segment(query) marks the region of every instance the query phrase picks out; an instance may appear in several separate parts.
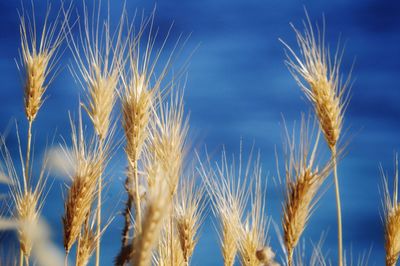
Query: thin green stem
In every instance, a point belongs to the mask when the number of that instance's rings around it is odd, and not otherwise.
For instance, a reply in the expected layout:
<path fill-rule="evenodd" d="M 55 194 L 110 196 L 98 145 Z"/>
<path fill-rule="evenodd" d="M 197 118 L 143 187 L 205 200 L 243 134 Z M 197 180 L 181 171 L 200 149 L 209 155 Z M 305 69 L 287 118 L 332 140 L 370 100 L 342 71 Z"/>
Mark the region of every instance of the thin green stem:
<path fill-rule="evenodd" d="M 336 202 L 337 212 L 338 240 L 338 264 L 339 266 L 343 266 L 343 255 L 342 236 L 342 225 L 341 208 L 341 204 L 339 187 L 339 183 L 337 171 L 337 161 L 336 156 L 337 158 L 337 152 L 336 147 L 335 145 L 332 149 L 332 160 L 334 169 L 334 180 L 335 184 Z"/>

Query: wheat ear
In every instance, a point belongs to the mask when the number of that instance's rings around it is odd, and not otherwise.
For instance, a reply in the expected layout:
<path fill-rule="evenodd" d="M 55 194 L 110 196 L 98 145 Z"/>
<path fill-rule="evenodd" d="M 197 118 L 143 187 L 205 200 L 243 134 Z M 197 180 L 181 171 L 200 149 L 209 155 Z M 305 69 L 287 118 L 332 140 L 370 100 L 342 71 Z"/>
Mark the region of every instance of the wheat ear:
<path fill-rule="evenodd" d="M 385 240 L 386 262 L 386 266 L 395 266 L 398 260 L 400 252 L 400 205 L 398 201 L 398 159 L 396 154 L 395 164 L 395 171 L 393 187 L 393 193 L 391 196 L 390 193 L 387 174 L 386 176 L 382 168 L 381 171 L 384 184 L 384 198 L 383 202 L 384 212 L 384 224 Z"/>
<path fill-rule="evenodd" d="M 72 140 L 73 150 L 72 154 L 73 158 L 69 158 L 70 162 L 74 164 L 75 171 L 71 177 L 72 183 L 68 190 L 67 197 L 65 201 L 65 212 L 63 217 L 64 241 L 64 247 L 67 255 L 80 234 L 82 226 L 87 218 L 96 195 L 96 187 L 98 178 L 102 171 L 102 166 L 106 157 L 106 153 L 102 153 L 103 156 L 99 156 L 99 144 L 97 138 L 92 138 L 88 141 L 85 140 L 81 116 L 80 114 L 78 130 L 76 129 L 71 119 L 72 135 Z M 67 156 L 72 156 L 68 152 Z"/>
<path fill-rule="evenodd" d="M 25 78 L 24 91 L 24 104 L 25 114 L 28 121 L 27 144 L 24 172 L 24 185 L 26 190 L 29 180 L 30 161 L 31 153 L 32 125 L 44 100 L 44 94 L 54 77 L 54 68 L 59 58 L 58 53 L 58 49 L 65 37 L 62 33 L 69 16 L 69 9 L 64 13 L 65 17 L 60 23 L 61 9 L 59 11 L 54 21 L 50 22 L 48 21 L 51 9 L 49 5 L 47 9 L 42 31 L 38 34 L 36 25 L 35 18 L 30 18 L 24 10 L 19 14 L 20 26 L 21 48 L 20 56 Z"/>
<path fill-rule="evenodd" d="M 191 257 L 198 239 L 197 234 L 203 220 L 202 214 L 203 214 L 205 206 L 204 197 L 205 187 L 202 185 L 196 187 L 196 181 L 194 172 L 181 180 L 179 189 L 178 190 L 176 202 L 174 206 L 174 213 L 177 231 L 185 265 L 189 265 L 189 261 Z"/>
<path fill-rule="evenodd" d="M 302 116 L 299 141 L 296 142 L 295 133 L 291 136 L 286 129 L 287 140 L 285 154 L 285 173 L 286 187 L 284 207 L 284 213 L 282 221 L 282 225 L 284 234 L 284 243 L 287 254 L 287 261 L 289 266 L 293 265 L 293 252 L 307 224 L 309 218 L 318 199 L 317 193 L 326 178 L 330 173 L 333 164 L 329 162 L 320 169 L 316 164 L 317 151 L 320 133 L 318 132 L 315 139 L 315 143 L 311 146 L 314 137 L 313 130 L 309 130 L 309 126 Z"/>
<path fill-rule="evenodd" d="M 216 163 L 215 171 L 207 158 L 208 166 L 200 162 L 199 172 L 205 182 L 207 191 L 210 196 L 212 204 L 212 210 L 215 216 L 219 219 L 220 229 L 219 234 L 222 254 L 225 266 L 232 266 L 235 262 L 236 254 L 239 248 L 239 240 L 237 232 L 241 230 L 241 222 L 248 199 L 249 192 L 243 185 L 249 176 L 248 169 L 242 170 L 241 159 L 237 167 L 234 160 L 229 165 L 225 151 L 223 151 L 220 163 Z"/>
<path fill-rule="evenodd" d="M 275 254 L 267 244 L 267 237 L 269 225 L 266 215 L 266 184 L 262 184 L 262 170 L 260 164 L 260 156 L 252 164 L 251 174 L 250 175 L 251 181 L 247 188 L 250 192 L 250 209 L 246 215 L 244 222 L 242 222 L 236 233 L 238 240 L 239 253 L 241 264 L 246 266 L 273 265 L 278 265 L 275 261 Z"/>
<path fill-rule="evenodd" d="M 324 27 L 321 34 L 318 30 L 316 37 L 313 28 L 307 13 L 306 12 L 307 20 L 304 24 L 305 29 L 303 34 L 293 26 L 300 52 L 298 56 L 286 43 L 282 42 L 288 50 L 286 62 L 295 79 L 313 105 L 319 121 L 321 129 L 324 134 L 327 144 L 331 150 L 334 174 L 337 213 L 338 235 L 338 261 L 340 266 L 344 265 L 343 264 L 342 229 L 341 208 L 339 186 L 339 182 L 337 172 L 337 164 L 336 160 L 338 151 L 337 144 L 342 130 L 344 113 L 348 102 L 348 94 L 345 93 L 350 81 L 350 76 L 343 84 L 340 75 L 340 65 L 343 52 L 338 49 L 332 61 L 329 52 L 325 45 L 324 34 Z"/>
<path fill-rule="evenodd" d="M 148 137 L 148 126 L 153 107 L 155 94 L 160 93 L 163 80 L 168 72 L 170 67 L 172 52 L 161 71 L 158 75 L 156 75 L 155 70 L 162 52 L 164 44 L 158 52 L 153 51 L 156 38 L 152 36 L 152 31 L 153 15 L 143 21 L 137 34 L 130 37 L 128 52 L 128 70 L 121 68 L 122 93 L 121 93 L 123 121 L 126 143 L 125 151 L 128 159 L 128 171 L 125 185 L 128 196 L 124 213 L 125 219 L 125 225 L 122 234 L 122 248 L 127 244 L 129 237 L 131 204 L 135 204 L 135 231 L 141 231 L 141 198 L 139 186 L 138 163 L 141 157 L 142 151 Z M 149 32 L 147 38 L 143 35 L 145 30 Z M 143 51 L 141 46 L 143 41 L 145 42 Z"/>

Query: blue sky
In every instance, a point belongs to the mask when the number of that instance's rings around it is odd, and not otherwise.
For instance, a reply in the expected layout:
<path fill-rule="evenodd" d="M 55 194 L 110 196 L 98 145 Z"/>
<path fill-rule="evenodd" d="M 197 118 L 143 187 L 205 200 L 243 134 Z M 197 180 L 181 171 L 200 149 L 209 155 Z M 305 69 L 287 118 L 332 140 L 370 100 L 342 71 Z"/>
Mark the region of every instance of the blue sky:
<path fill-rule="evenodd" d="M 343 207 L 344 243 L 347 250 L 352 250 L 353 257 L 372 248 L 370 264 L 382 265 L 384 256 L 382 223 L 380 218 L 381 206 L 379 162 L 392 173 L 393 155 L 400 148 L 400 108 L 398 103 L 400 98 L 398 76 L 400 72 L 400 2 L 387 0 L 323 1 L 261 1 L 249 0 L 211 1 L 128 1 L 127 6 L 128 14 L 133 14 L 137 10 L 149 13 L 156 4 L 155 25 L 159 27 L 162 36 L 173 22 L 171 41 L 181 33 L 185 36 L 191 35 L 185 47 L 188 52 L 198 47 L 190 60 L 185 95 L 186 107 L 190 112 L 191 135 L 196 146 L 207 145 L 208 149 L 217 152 L 225 145 L 228 152 L 238 152 L 241 138 L 248 151 L 252 144 L 261 151 L 263 168 L 270 178 L 276 175 L 274 148 L 281 146 L 282 115 L 289 125 L 300 118 L 300 112 L 310 112 L 310 107 L 284 64 L 284 50 L 277 38 L 281 38 L 295 46 L 295 38 L 289 22 L 301 28 L 305 6 L 312 21 L 321 21 L 323 14 L 326 20 L 326 38 L 333 48 L 340 38 L 345 47 L 342 70 L 346 76 L 354 61 L 352 95 L 345 117 L 345 142 L 349 142 L 346 154 L 339 166 Z M 7 141 L 12 152 L 16 152 L 14 121 L 17 120 L 22 132 L 25 128 L 22 85 L 14 60 L 18 55 L 19 42 L 17 9 L 20 2 L 0 0 L 0 100 L 0 132 L 9 131 Z M 38 118 L 34 130 L 36 153 L 40 156 L 47 140 L 55 136 L 56 142 L 69 135 L 68 110 L 76 112 L 81 88 L 73 80 L 67 66 L 73 58 L 67 50 L 61 61 L 61 71 L 48 91 L 48 97 Z M 310 221 L 303 238 L 307 244 L 318 241 L 322 232 L 326 232 L 325 250 L 330 252 L 332 259 L 335 263 L 336 233 L 334 192 L 330 188 L 324 195 Z M 203 225 L 199 243 L 193 258 L 193 265 L 222 265 L 216 235 L 211 219 L 207 219 Z M 43 212 L 54 231 L 54 240 L 61 245 L 61 217 L 63 184 L 57 179 L 52 186 Z M 123 191 L 123 155 L 119 152 L 114 161 L 117 166 L 110 179 L 104 208 L 116 214 L 122 209 Z M 121 219 L 116 218 L 104 235 L 102 259 L 104 265 L 109 265 L 118 250 Z M 279 224 L 281 214 L 281 190 L 268 181 L 267 210 L 273 220 Z M 122 5 L 120 1 L 112 1 L 111 17 L 117 20 Z M 36 1 L 36 14 L 45 14 L 46 4 Z M 274 230 L 270 230 L 272 244 L 278 249 Z M 0 241 L 12 241 L 10 235 L 4 235 Z M 80 1 L 76 1 L 76 6 L 81 6 Z M 23 1 L 27 6 L 30 1 Z"/>

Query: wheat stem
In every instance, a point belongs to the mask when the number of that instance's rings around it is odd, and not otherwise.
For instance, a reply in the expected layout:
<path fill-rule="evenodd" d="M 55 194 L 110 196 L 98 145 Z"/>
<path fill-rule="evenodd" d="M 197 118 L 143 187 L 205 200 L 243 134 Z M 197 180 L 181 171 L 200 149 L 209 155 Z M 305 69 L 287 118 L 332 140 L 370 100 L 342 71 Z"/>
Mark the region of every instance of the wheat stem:
<path fill-rule="evenodd" d="M 101 220 L 101 213 L 102 193 L 102 171 L 100 171 L 100 174 L 98 180 L 98 189 L 97 194 L 98 192 L 97 199 L 97 224 L 96 231 L 97 229 L 96 236 L 96 256 L 95 265 L 98 266 L 100 265 L 100 250 Z M 103 137 L 99 136 L 100 154 L 100 156 L 104 156 L 103 151 L 104 153 L 103 144 L 104 146 L 104 141 Z"/>
<path fill-rule="evenodd" d="M 337 164 L 336 155 L 337 153 L 336 146 L 334 146 L 331 151 L 332 153 L 332 157 L 334 174 L 335 190 L 336 198 L 337 216 L 338 236 L 338 264 L 339 266 L 343 266 L 343 261 L 342 232 L 342 227 L 341 208 L 341 204 L 339 187 L 339 183 L 337 171 Z"/>
<path fill-rule="evenodd" d="M 129 186 L 132 184 L 129 182 L 130 178 L 128 176 L 125 182 L 125 186 L 128 196 L 128 197 L 127 201 L 125 205 L 124 218 L 125 222 L 124 227 L 122 233 L 122 248 L 127 246 L 128 245 L 129 237 L 129 231 L 131 223 L 131 219 L 130 212 L 132 205 L 132 201 L 133 201 L 131 193 L 129 191 Z"/>
<path fill-rule="evenodd" d="M 31 147 L 32 129 L 32 125 L 33 121 L 32 120 L 28 120 L 28 126 L 27 141 L 27 145 L 26 158 L 25 167 L 24 186 L 25 191 L 27 190 L 28 186 L 27 187 L 29 180 L 29 169 L 30 155 Z"/>
<path fill-rule="evenodd" d="M 288 266 L 293 266 L 293 249 L 289 251 L 288 254 Z"/>
<path fill-rule="evenodd" d="M 138 163 L 136 159 L 133 164 L 133 171 L 135 182 L 135 203 L 136 219 L 135 223 L 137 226 L 136 231 L 137 229 L 137 233 L 140 233 L 141 231 L 141 220 L 142 222 L 141 215 L 141 211 L 140 194 L 139 187 L 138 168 Z"/>
<path fill-rule="evenodd" d="M 24 260 L 24 258 L 22 248 L 20 248 L 20 253 L 19 266 L 23 266 Z"/>
<path fill-rule="evenodd" d="M 69 253 L 67 252 L 65 256 L 64 265 L 64 266 L 68 266 L 68 257 Z"/>

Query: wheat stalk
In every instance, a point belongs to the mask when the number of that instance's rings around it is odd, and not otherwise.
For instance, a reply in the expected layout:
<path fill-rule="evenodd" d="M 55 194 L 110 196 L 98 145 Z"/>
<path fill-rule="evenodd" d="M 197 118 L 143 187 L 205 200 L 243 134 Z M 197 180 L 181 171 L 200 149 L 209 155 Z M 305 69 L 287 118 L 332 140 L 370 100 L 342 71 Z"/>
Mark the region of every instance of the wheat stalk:
<path fill-rule="evenodd" d="M 157 180 L 157 185 L 147 191 L 147 197 L 146 210 L 143 217 L 142 224 L 142 229 L 140 232 L 136 232 L 135 237 L 133 240 L 133 244 L 130 251 L 129 258 L 132 261 L 133 265 L 150 265 L 152 251 L 157 242 L 159 236 L 163 225 L 163 222 L 167 216 L 171 201 L 169 195 L 169 187 L 167 181 L 167 176 L 158 161 L 154 160 L 152 162 L 158 170 L 147 174 L 156 174 L 150 178 Z"/>
<path fill-rule="evenodd" d="M 112 128 L 112 113 L 116 100 L 119 77 L 119 71 L 123 62 L 124 51 L 127 43 L 122 40 L 125 17 L 125 11 L 123 11 L 118 25 L 118 29 L 113 33 L 110 28 L 110 17 L 101 23 L 98 16 L 95 23 L 93 19 L 89 21 L 89 14 L 85 3 L 83 4 L 84 12 L 83 33 L 80 34 L 80 40 L 73 39 L 71 28 L 68 28 L 70 37 L 68 42 L 77 66 L 78 71 L 71 67 L 73 73 L 78 79 L 85 90 L 87 95 L 87 104 L 82 104 L 92 123 L 99 141 L 100 148 L 103 149 L 107 138 L 110 138 L 110 128 Z M 97 235 L 100 235 L 101 225 L 102 182 L 103 174 L 101 173 L 98 178 L 97 191 Z M 96 240 L 96 265 L 100 265 L 100 236 Z M 99 4 L 97 11 L 99 15 L 101 6 Z M 102 23 L 102 28 L 98 25 Z M 106 168 L 103 164 L 102 169 Z"/>
<path fill-rule="evenodd" d="M 39 220 L 44 201 L 45 195 L 43 195 L 47 179 L 46 169 L 47 163 L 47 158 L 43 162 L 42 168 L 38 177 L 36 185 L 28 184 L 28 188 L 24 186 L 24 178 L 21 179 L 17 173 L 10 153 L 5 144 L 5 140 L 1 136 L 0 141 L 0 147 L 2 156 L 5 163 L 5 171 L 10 179 L 9 187 L 11 192 L 11 197 L 13 201 L 15 209 L 13 215 L 17 221 L 18 235 L 20 246 L 20 264 L 21 266 L 24 260 L 29 264 L 29 259 L 34 242 L 35 242 L 29 230 L 36 227 Z M 20 157 L 22 168 L 24 168 L 22 153 L 19 136 L 17 135 L 18 140 Z"/>
<path fill-rule="evenodd" d="M 155 70 L 162 52 L 165 42 L 157 52 L 153 51 L 156 39 L 152 36 L 153 32 L 152 26 L 153 20 L 153 15 L 143 21 L 139 29 L 138 33 L 130 38 L 128 53 L 128 72 L 121 68 L 121 76 L 123 91 L 121 95 L 122 104 L 123 124 L 125 133 L 126 143 L 125 151 L 128 159 L 128 172 L 125 185 L 128 196 L 124 213 L 125 219 L 125 224 L 122 236 L 122 247 L 126 245 L 129 237 L 130 212 L 133 201 L 135 205 L 135 214 L 136 226 L 135 231 L 141 231 L 141 198 L 139 190 L 139 186 L 138 163 L 140 159 L 143 148 L 148 137 L 148 126 L 150 118 L 155 100 L 154 97 L 163 90 L 162 83 L 169 70 L 174 50 L 172 51 L 160 73 L 156 76 Z M 148 35 L 144 45 L 144 52 L 141 45 L 145 30 L 148 30 Z M 166 86 L 171 83 L 167 83 Z"/>
<path fill-rule="evenodd" d="M 287 141 L 285 155 L 285 173 L 286 187 L 284 207 L 284 215 L 282 220 L 282 224 L 284 235 L 284 243 L 287 254 L 287 261 L 289 266 L 293 265 L 293 252 L 305 228 L 317 200 L 317 193 L 326 178 L 330 173 L 332 166 L 330 161 L 320 169 L 316 162 L 317 151 L 320 133 L 318 132 L 313 146 L 310 145 L 313 135 L 313 130 L 309 131 L 309 126 L 302 116 L 300 132 L 300 140 L 296 143 L 295 132 L 291 137 L 286 128 Z"/>
<path fill-rule="evenodd" d="M 50 23 L 48 21 L 51 9 L 52 8 L 48 7 L 40 36 L 37 32 L 35 18 L 25 20 L 27 15 L 24 9 L 19 15 L 20 23 L 21 49 L 21 63 L 25 73 L 24 99 L 26 116 L 29 122 L 34 121 L 43 102 L 43 96 L 46 90 L 53 79 L 53 76 L 49 76 L 58 60 L 57 51 L 64 38 L 63 31 L 65 24 L 69 17 L 69 10 L 65 12 L 65 19 L 60 25 L 61 8 L 54 21 Z"/>
<path fill-rule="evenodd" d="M 398 201 L 398 159 L 396 154 L 395 167 L 395 171 L 393 187 L 393 193 L 391 197 L 388 182 L 388 177 L 381 167 L 381 172 L 384 184 L 384 199 L 383 203 L 384 211 L 384 224 L 385 240 L 386 262 L 386 266 L 395 266 L 397 262 L 400 252 L 400 205 Z"/>
<path fill-rule="evenodd" d="M 323 28 L 322 33 L 318 30 L 315 37 L 314 29 L 306 12 L 307 20 L 304 24 L 304 32 L 302 33 L 293 26 L 296 35 L 298 46 L 300 51 L 298 55 L 292 48 L 283 41 L 282 42 L 288 50 L 286 63 L 297 82 L 307 97 L 312 103 L 327 144 L 331 150 L 332 156 L 334 175 L 337 212 L 338 236 L 338 256 L 339 266 L 343 265 L 342 230 L 341 208 L 338 176 L 336 159 L 338 150 L 337 145 L 342 130 L 344 113 L 348 102 L 348 97 L 345 93 L 350 81 L 350 77 L 343 83 L 340 74 L 340 66 L 343 52 L 338 49 L 332 62 L 328 48 L 326 48 L 324 39 L 325 29 Z"/>

